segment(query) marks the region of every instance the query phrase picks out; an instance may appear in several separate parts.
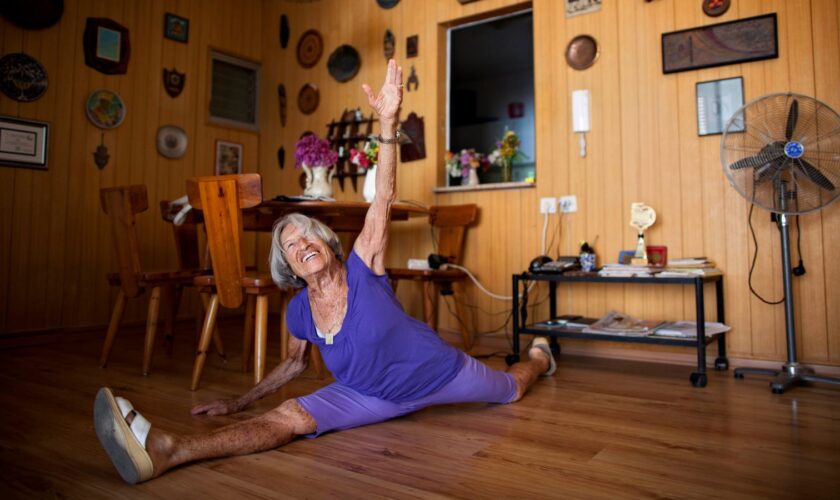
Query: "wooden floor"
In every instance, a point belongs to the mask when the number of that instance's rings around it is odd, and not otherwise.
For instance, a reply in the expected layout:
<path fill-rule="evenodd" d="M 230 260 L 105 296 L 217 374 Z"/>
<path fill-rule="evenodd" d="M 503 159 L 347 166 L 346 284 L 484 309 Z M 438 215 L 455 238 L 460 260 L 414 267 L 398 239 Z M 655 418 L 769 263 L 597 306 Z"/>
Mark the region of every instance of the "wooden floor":
<path fill-rule="evenodd" d="M 731 372 L 712 373 L 706 389 L 695 389 L 688 384 L 690 367 L 562 356 L 555 377 L 541 379 L 520 403 L 509 405 L 456 405 L 434 408 L 385 423 L 294 442 L 275 451 L 190 465 L 138 486 L 124 485 L 93 434 L 92 409 L 95 391 L 105 384 L 129 399 L 156 426 L 179 432 L 201 432 L 267 410 L 286 398 L 305 394 L 324 384 L 309 371 L 278 394 L 232 417 L 192 417 L 188 411 L 193 404 L 243 392 L 251 378 L 240 371 L 239 336 L 231 329 L 223 334 L 231 354 L 228 364 L 210 355 L 201 390 L 188 391 L 192 355 L 192 333 L 181 334 L 170 358 L 159 343 L 151 376 L 140 377 L 142 335 L 135 330 L 117 338 L 110 366 L 103 370 L 96 367 L 102 334 L 69 334 L 34 345 L 0 349 L 0 496 L 4 498 L 285 498 L 459 497 L 464 498 L 836 498 L 840 489 L 840 389 L 833 387 L 798 388 L 780 396 L 771 394 L 764 378 L 734 380 Z M 504 367 L 501 358 L 491 358 L 490 365 Z"/>

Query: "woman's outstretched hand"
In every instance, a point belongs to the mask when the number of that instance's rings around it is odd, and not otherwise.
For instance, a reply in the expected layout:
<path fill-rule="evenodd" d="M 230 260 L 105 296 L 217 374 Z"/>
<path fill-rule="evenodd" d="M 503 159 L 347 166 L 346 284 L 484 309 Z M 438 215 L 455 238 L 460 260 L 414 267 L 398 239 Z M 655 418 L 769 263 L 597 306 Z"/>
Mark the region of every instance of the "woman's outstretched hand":
<path fill-rule="evenodd" d="M 243 409 L 243 405 L 236 399 L 223 399 L 195 406 L 191 411 L 192 415 L 206 414 L 209 416 L 226 415 L 236 413 Z"/>
<path fill-rule="evenodd" d="M 380 121 L 395 123 L 402 98 L 402 68 L 398 66 L 394 60 L 390 58 L 388 65 L 384 83 L 378 95 L 375 96 L 370 86 L 366 84 L 362 84 L 363 91 L 367 94 L 370 106 L 376 111 L 380 118 Z"/>

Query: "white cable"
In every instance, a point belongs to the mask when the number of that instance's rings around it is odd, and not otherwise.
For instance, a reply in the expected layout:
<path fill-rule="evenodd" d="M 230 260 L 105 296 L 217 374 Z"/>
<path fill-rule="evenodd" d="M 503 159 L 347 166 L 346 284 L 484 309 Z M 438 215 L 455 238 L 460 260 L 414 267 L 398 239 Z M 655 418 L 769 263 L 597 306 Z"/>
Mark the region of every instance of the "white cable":
<path fill-rule="evenodd" d="M 469 277 L 483 293 L 497 300 L 510 301 L 512 300 L 512 296 L 502 296 L 494 293 L 487 290 L 469 270 L 462 266 L 454 264 L 443 264 L 440 269 L 452 268 L 460 270 L 466 273 Z M 528 286 L 528 293 L 531 289 L 536 283 L 536 280 Z"/>

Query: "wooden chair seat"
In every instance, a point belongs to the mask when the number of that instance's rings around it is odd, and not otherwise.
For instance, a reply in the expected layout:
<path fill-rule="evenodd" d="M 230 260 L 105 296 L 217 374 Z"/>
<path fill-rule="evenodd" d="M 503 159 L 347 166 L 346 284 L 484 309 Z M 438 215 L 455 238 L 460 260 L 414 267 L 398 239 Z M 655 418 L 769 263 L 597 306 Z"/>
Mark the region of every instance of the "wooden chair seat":
<path fill-rule="evenodd" d="M 421 270 L 402 268 L 387 268 L 386 271 L 392 286 L 395 292 L 400 280 L 409 280 L 423 283 L 423 296 L 424 320 L 433 330 L 437 331 L 437 298 L 439 294 L 454 296 L 456 309 L 459 317 L 459 323 L 465 351 L 471 349 L 473 339 L 467 323 L 467 312 L 458 296 L 462 294 L 461 284 L 469 276 L 459 269 L 443 269 Z M 473 204 L 448 206 L 434 206 L 430 208 L 429 224 L 440 232 L 437 253 L 447 258 L 449 263 L 460 264 L 466 228 L 475 221 L 477 214 L 477 206 Z"/>
<path fill-rule="evenodd" d="M 240 283 L 246 294 L 280 293 L 280 291 L 274 283 L 270 275 L 246 272 L 240 279 Z M 193 283 L 201 289 L 207 288 L 209 293 L 217 284 L 216 275 L 203 275 L 195 277 Z"/>

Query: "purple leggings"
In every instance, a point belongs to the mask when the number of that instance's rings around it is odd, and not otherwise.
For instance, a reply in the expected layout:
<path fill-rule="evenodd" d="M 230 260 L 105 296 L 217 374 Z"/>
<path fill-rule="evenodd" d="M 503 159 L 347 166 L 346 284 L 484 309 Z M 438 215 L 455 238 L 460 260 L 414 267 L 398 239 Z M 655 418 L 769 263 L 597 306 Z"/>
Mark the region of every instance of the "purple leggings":
<path fill-rule="evenodd" d="M 316 423 L 316 432 L 304 436 L 311 438 L 330 431 L 347 429 L 383 421 L 414 412 L 432 405 L 473 402 L 504 403 L 512 402 L 516 396 L 516 386 L 514 378 L 510 374 L 490 368 L 464 353 L 465 359 L 463 366 L 454 379 L 437 391 L 420 399 L 397 403 L 361 394 L 349 387 L 337 382 L 330 384 L 309 395 L 297 398 L 297 402 L 313 417 Z"/>

